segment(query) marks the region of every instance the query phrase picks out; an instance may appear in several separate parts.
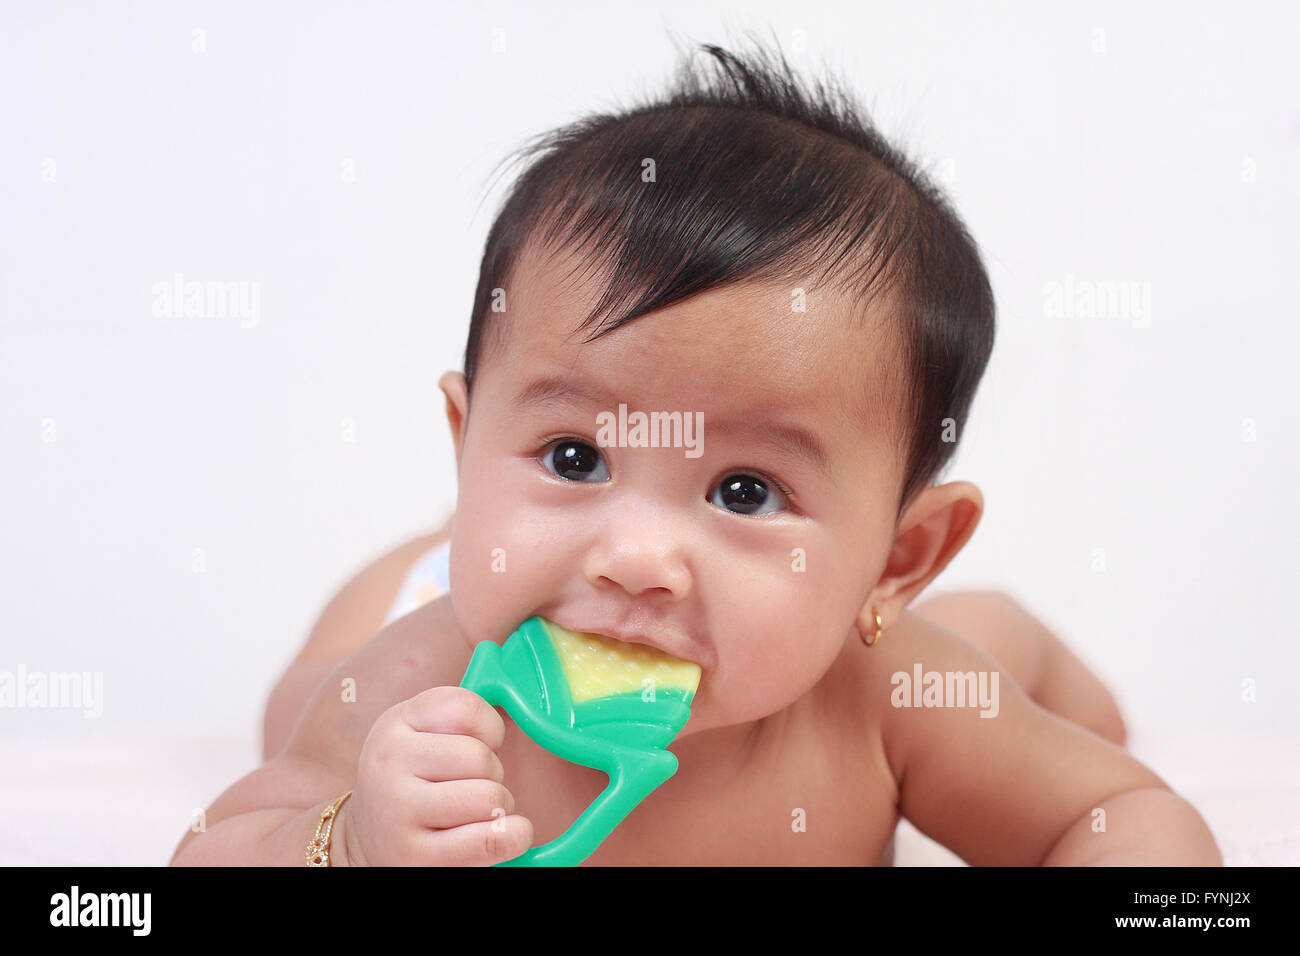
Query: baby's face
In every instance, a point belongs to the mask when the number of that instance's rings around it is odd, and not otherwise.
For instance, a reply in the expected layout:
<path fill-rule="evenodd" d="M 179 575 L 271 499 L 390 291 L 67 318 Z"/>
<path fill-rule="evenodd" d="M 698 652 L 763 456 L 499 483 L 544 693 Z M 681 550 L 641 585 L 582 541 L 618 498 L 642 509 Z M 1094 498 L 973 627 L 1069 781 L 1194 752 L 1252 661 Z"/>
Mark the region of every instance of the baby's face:
<path fill-rule="evenodd" d="M 895 428 L 866 392 L 896 355 L 876 329 L 856 329 L 828 304 L 808 299 L 807 312 L 793 312 L 790 286 L 746 286 L 709 293 L 643 317 L 584 346 L 574 330 L 594 303 L 595 288 L 564 283 L 571 260 L 521 261 L 501 321 L 505 342 L 483 356 L 459 449 L 459 492 L 451 559 L 451 599 L 459 626 L 471 646 L 484 639 L 500 643 L 524 620 L 535 614 L 570 628 L 639 641 L 702 666 L 702 678 L 684 734 L 761 719 L 800 699 L 826 673 L 847 639 L 858 640 L 854 624 L 884 567 L 893 541 L 901 475 Z M 602 423 L 615 422 L 603 436 L 617 439 L 620 403 L 631 423 L 635 412 L 676 412 L 693 427 L 681 447 L 602 446 Z M 820 465 L 789 432 L 802 429 L 825 455 Z M 549 381 L 552 386 L 524 401 L 530 385 Z"/>

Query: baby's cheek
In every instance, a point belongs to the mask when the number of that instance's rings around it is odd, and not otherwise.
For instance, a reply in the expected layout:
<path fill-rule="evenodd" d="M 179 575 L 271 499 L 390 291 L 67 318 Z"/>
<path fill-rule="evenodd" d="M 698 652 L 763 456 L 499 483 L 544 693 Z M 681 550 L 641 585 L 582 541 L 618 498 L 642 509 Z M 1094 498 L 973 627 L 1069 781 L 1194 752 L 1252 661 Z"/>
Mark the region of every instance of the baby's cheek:
<path fill-rule="evenodd" d="M 458 518 L 451 559 L 451 599 L 464 632 L 478 640 L 502 641 L 526 619 L 536 613 L 538 607 L 558 599 L 580 566 L 579 555 L 561 550 L 565 537 L 562 528 L 550 530 L 519 510 L 498 521 L 491 517 L 473 521 Z M 557 543 L 539 545 L 538 541 Z"/>
<path fill-rule="evenodd" d="M 452 603 L 462 630 L 473 643 L 483 640 L 503 640 L 519 622 L 512 620 L 514 602 L 510 597 L 517 589 L 522 563 L 519 557 L 523 552 L 505 535 L 483 524 L 468 528 L 469 522 L 458 522 L 451 555 L 450 576 Z"/>
<path fill-rule="evenodd" d="M 773 613 L 764 620 L 755 620 L 746 632 L 734 633 L 718 673 L 726 685 L 716 689 L 739 719 L 758 719 L 785 708 L 806 694 L 824 674 L 836 655 L 827 651 L 824 641 L 815 640 L 806 619 Z"/>

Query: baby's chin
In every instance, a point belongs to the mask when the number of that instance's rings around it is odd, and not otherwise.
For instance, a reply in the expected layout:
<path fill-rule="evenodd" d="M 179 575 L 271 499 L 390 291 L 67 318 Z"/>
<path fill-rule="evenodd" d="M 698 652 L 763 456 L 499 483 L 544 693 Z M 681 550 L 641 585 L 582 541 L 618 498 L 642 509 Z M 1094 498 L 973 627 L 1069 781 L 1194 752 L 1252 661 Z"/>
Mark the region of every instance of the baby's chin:
<path fill-rule="evenodd" d="M 680 740 L 729 728 L 738 729 L 744 726 L 751 726 L 784 709 L 794 701 L 774 701 L 778 706 L 773 707 L 774 699 L 766 696 L 763 700 L 737 700 L 729 697 L 725 688 L 716 686 L 706 691 L 705 684 L 710 676 L 706 674 L 692 704 L 690 718 L 675 739 Z"/>

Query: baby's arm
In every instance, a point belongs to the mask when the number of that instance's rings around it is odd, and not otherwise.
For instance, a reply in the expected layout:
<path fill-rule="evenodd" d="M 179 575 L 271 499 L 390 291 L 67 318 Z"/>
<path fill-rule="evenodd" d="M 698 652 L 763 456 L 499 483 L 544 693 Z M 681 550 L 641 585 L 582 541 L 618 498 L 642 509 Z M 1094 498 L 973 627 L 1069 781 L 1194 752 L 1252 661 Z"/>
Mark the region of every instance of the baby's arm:
<path fill-rule="evenodd" d="M 912 605 L 914 612 L 933 621 L 987 652 L 1036 704 L 1122 746 L 1128 735 L 1117 701 L 1100 678 L 1055 633 L 1011 596 L 999 590 L 945 592 Z"/>
<path fill-rule="evenodd" d="M 360 648 L 377 633 L 394 600 L 409 569 L 424 554 L 451 536 L 449 522 L 436 532 L 415 538 L 390 551 L 361 570 L 333 596 L 322 611 L 306 642 L 280 678 L 268 698 L 263 723 L 263 758 L 268 759 L 281 752 L 314 690 L 336 666 Z"/>
<path fill-rule="evenodd" d="M 885 750 L 899 786 L 900 812 L 924 833 L 975 865 L 1222 865 L 1221 855 L 1207 826 L 1192 806 L 1172 792 L 1158 776 L 1118 747 L 1033 703 L 1012 681 L 999 681 L 997 716 L 981 717 L 979 707 L 895 707 L 889 702 L 894 672 L 913 674 L 917 662 L 923 671 L 992 673 L 998 667 L 991 657 L 944 628 L 915 617 L 907 641 L 880 642 L 881 658 L 871 662 L 870 692 L 877 702 L 883 697 L 882 722 Z"/>
<path fill-rule="evenodd" d="M 305 865 L 305 851 L 327 806 L 352 785 L 310 761 L 296 762 L 284 754 L 258 768 L 226 790 L 207 810 L 204 831 L 188 833 L 178 846 L 170 863 L 175 866 L 213 866 L 232 865 L 259 866 Z M 341 841 L 338 829 L 332 835 L 331 853 L 337 866 Z M 322 792 L 332 796 L 321 799 Z"/>
<path fill-rule="evenodd" d="M 390 624 L 358 651 L 336 666 L 310 699 L 286 747 L 277 756 L 232 785 L 206 810 L 203 833 L 187 832 L 174 853 L 173 865 L 304 865 L 306 847 L 314 835 L 322 810 L 354 785 L 360 751 L 373 724 L 386 709 L 427 689 L 437 668 L 431 658 L 435 628 L 452 625 L 447 601 L 436 601 Z M 333 854 L 344 863 L 343 814 L 332 835 Z M 354 681 L 355 699 L 343 700 L 341 684 L 346 677 Z"/>

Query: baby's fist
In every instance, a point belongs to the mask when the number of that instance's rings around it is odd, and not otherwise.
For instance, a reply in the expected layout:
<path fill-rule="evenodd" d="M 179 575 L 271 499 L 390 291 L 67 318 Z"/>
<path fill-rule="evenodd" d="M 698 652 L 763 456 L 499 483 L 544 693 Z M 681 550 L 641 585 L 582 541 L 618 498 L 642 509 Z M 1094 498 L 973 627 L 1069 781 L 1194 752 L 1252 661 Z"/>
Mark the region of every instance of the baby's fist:
<path fill-rule="evenodd" d="M 504 742 L 505 728 L 501 716 L 480 695 L 458 686 L 433 687 L 387 710 L 375 721 L 361 750 L 353 794 L 340 813 L 349 865 L 445 866 L 494 864 L 519 856 L 531 846 L 534 827 L 529 819 L 514 813 L 514 798 L 502 783 L 505 771 L 496 753 Z"/>

